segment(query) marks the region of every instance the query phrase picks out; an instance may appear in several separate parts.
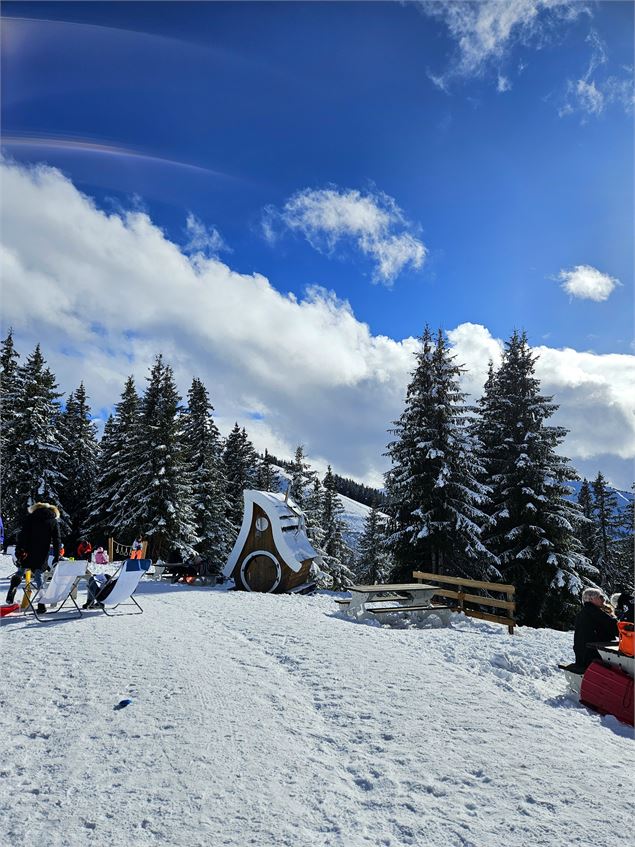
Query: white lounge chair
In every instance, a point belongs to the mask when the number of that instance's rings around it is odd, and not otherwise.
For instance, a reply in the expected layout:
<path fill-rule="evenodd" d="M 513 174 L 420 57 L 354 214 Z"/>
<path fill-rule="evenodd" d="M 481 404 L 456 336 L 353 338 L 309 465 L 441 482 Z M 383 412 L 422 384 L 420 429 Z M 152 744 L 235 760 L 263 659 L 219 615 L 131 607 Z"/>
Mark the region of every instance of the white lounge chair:
<path fill-rule="evenodd" d="M 94 603 L 107 615 L 114 616 L 114 609 L 121 605 L 133 605 L 137 607 L 138 611 L 117 614 L 140 614 L 144 611 L 133 596 L 143 575 L 147 572 L 153 562 L 149 559 L 131 559 L 125 561 L 116 575 L 97 592 Z M 133 603 L 125 603 L 129 599 Z M 107 611 L 109 606 L 113 611 Z"/>
<path fill-rule="evenodd" d="M 70 599 L 75 607 L 78 616 L 81 617 L 82 613 L 72 595 L 76 584 L 80 577 L 84 576 L 86 569 L 86 562 L 61 560 L 54 568 L 51 579 L 42 589 L 38 589 L 28 600 L 28 605 L 26 611 L 32 612 L 39 622 L 44 619 L 37 613 L 37 604 L 52 605 L 59 604 L 58 608 L 47 610 L 47 615 L 58 614 L 66 602 Z M 75 617 L 75 613 L 66 617 Z"/>

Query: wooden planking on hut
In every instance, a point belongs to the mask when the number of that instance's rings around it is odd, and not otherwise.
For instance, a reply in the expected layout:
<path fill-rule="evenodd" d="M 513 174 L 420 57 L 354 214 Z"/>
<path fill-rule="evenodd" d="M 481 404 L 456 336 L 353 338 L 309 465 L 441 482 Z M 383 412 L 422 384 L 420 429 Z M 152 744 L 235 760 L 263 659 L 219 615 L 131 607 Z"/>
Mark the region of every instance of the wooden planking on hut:
<path fill-rule="evenodd" d="M 291 591 L 309 582 L 312 563 L 317 559 L 318 554 L 311 545 L 307 535 L 304 517 L 300 509 L 291 501 L 287 501 L 282 494 L 247 489 L 244 494 L 244 509 L 243 520 L 239 534 L 223 572 L 225 578 L 233 578 L 237 589 L 255 592 L 280 593 Z"/>

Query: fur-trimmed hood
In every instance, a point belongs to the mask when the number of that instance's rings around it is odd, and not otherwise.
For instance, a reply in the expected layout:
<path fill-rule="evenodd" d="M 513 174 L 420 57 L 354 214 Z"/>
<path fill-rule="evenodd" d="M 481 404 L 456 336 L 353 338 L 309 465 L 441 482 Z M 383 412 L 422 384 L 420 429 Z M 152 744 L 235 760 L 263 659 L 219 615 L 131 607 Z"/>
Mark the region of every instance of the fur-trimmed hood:
<path fill-rule="evenodd" d="M 60 520 L 60 513 L 59 509 L 55 505 L 43 502 L 37 502 L 32 504 L 28 509 L 29 514 L 33 514 L 36 511 L 40 509 L 47 509 L 52 511 L 56 520 Z"/>

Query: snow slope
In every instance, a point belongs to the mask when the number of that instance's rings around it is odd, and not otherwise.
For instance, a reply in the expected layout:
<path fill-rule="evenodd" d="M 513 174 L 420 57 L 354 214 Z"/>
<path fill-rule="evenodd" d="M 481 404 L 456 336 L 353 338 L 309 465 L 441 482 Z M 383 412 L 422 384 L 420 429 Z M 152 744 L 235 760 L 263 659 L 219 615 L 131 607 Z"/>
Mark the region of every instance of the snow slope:
<path fill-rule="evenodd" d="M 4 618 L 1 629 L 4 675 L 0 696 L 3 753 L 0 765 L 0 845 L 117 845 L 328 847 L 400 846 L 461 847 L 610 846 L 631 829 L 633 742 L 631 730 L 569 702 L 557 662 L 571 659 L 570 634 L 520 629 L 512 639 L 504 628 L 457 619 L 450 629 L 400 629 L 353 623 L 335 611 L 334 595 L 276 596 L 149 583 L 141 586 L 144 615 L 111 619 L 96 611 L 77 621 L 38 624 L 20 617 Z M 10 565 L 0 561 L 0 589 L 5 590 Z M 134 700 L 126 709 L 113 712 L 113 706 L 124 696 Z"/>

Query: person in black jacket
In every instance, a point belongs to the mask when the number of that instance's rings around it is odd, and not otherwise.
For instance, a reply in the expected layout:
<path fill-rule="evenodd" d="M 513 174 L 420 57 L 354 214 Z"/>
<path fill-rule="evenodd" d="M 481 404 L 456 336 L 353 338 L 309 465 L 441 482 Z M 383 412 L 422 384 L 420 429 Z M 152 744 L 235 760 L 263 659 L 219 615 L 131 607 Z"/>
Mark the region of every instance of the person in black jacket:
<path fill-rule="evenodd" d="M 615 610 L 615 614 L 618 620 L 626 622 L 635 623 L 635 599 L 632 593 L 622 590 L 611 596 L 611 603 Z"/>
<path fill-rule="evenodd" d="M 53 548 L 53 565 L 58 564 L 60 553 L 60 535 L 59 520 L 60 514 L 58 508 L 52 504 L 38 502 L 29 507 L 26 519 L 18 535 L 16 546 L 16 557 L 18 564 L 18 570 L 11 579 L 6 601 L 9 605 L 14 602 L 15 593 L 26 571 L 31 570 L 34 582 L 38 589 L 42 588 L 43 571 L 48 570 L 49 547 Z M 40 603 L 37 609 L 38 613 L 44 613 L 46 610 L 44 605 Z"/>
<path fill-rule="evenodd" d="M 598 651 L 594 648 L 587 646 L 593 642 L 611 642 L 618 638 L 617 619 L 605 610 L 607 600 L 602 591 L 594 588 L 587 588 L 582 595 L 583 606 L 576 618 L 574 636 L 574 651 L 576 660 L 575 664 L 582 668 L 586 668 L 593 661 L 600 658 Z"/>

